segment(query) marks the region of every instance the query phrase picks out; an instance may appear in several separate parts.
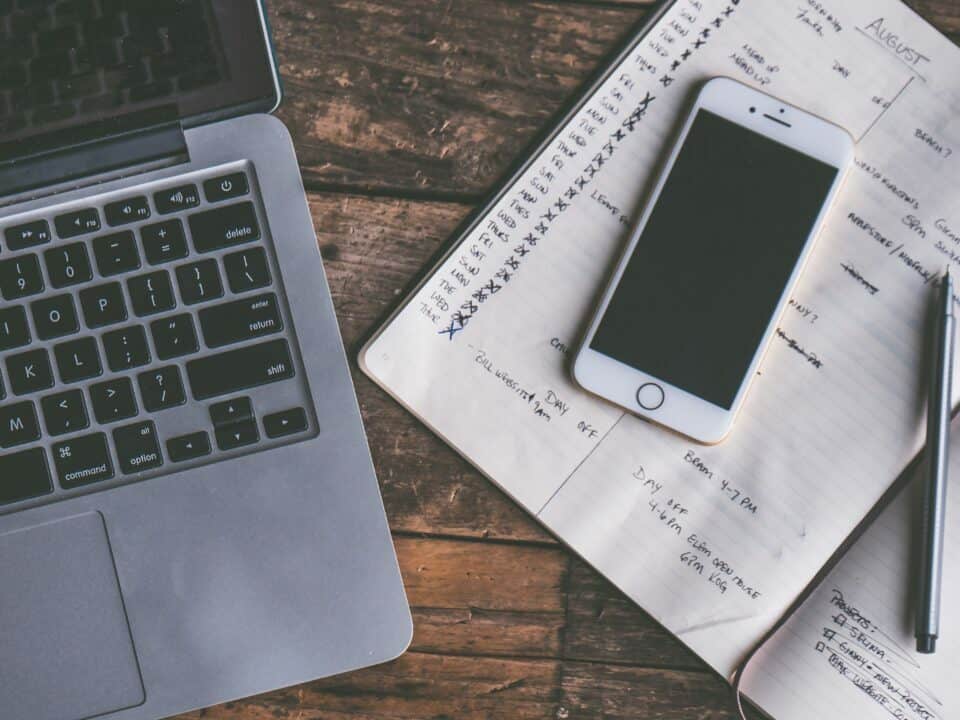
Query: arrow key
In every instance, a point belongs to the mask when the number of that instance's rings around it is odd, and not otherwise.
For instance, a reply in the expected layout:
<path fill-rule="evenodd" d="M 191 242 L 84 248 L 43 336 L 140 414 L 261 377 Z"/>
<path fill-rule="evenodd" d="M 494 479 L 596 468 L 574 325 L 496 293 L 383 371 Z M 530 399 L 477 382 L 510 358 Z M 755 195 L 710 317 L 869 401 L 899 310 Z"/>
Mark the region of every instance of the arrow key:
<path fill-rule="evenodd" d="M 215 432 L 218 446 L 220 450 L 225 451 L 234 449 L 255 443 L 259 440 L 259 434 L 256 422 L 253 419 L 249 420 L 216 427 Z"/>
<path fill-rule="evenodd" d="M 172 462 L 182 462 L 204 456 L 211 452 L 209 437 L 206 432 L 202 431 L 172 438 L 167 441 L 168 456 Z"/>
<path fill-rule="evenodd" d="M 308 425 L 306 414 L 303 408 L 297 407 L 265 416 L 263 421 L 266 434 L 269 439 L 277 438 L 305 431 Z"/>
<path fill-rule="evenodd" d="M 221 427 L 240 422 L 247 422 L 252 420 L 254 416 L 251 401 L 248 397 L 239 397 L 211 405 L 209 409 L 211 420 L 215 428 Z"/>

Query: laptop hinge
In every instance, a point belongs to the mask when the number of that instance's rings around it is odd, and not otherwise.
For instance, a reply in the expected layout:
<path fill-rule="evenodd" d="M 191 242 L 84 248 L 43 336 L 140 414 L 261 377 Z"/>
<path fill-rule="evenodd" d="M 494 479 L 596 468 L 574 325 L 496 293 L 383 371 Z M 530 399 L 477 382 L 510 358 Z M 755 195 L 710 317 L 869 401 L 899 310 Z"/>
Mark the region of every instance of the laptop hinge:
<path fill-rule="evenodd" d="M 62 184 L 111 173 L 121 169 L 135 167 L 167 160 L 173 163 L 189 161 L 189 153 L 181 124 L 177 122 L 118 134 L 108 138 L 96 140 L 42 153 L 7 163 L 0 163 L 0 198 L 49 186 Z"/>

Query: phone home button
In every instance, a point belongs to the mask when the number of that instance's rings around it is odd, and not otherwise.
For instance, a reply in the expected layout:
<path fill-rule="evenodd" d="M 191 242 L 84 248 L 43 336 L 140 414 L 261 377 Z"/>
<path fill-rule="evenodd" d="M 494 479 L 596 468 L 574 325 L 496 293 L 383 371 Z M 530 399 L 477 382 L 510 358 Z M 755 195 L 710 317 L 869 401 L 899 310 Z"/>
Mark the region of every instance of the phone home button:
<path fill-rule="evenodd" d="M 664 391 L 657 383 L 644 383 L 638 390 L 636 395 L 638 404 L 644 409 L 650 411 L 655 410 L 662 406 L 664 399 Z"/>

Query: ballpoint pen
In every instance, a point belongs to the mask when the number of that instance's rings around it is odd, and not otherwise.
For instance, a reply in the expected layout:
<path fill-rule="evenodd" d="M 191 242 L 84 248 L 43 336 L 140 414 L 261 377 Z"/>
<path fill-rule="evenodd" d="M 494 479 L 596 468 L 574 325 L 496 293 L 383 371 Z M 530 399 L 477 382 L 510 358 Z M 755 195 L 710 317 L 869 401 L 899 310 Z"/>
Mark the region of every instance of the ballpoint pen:
<path fill-rule="evenodd" d="M 948 458 L 955 320 L 953 310 L 953 284 L 948 267 L 940 284 L 940 294 L 936 306 L 934 351 L 931 360 L 927 431 L 928 463 L 922 521 L 922 556 L 919 568 L 916 627 L 917 652 L 933 654 L 939 633 L 939 624 L 944 525 L 945 498 L 947 486 Z"/>

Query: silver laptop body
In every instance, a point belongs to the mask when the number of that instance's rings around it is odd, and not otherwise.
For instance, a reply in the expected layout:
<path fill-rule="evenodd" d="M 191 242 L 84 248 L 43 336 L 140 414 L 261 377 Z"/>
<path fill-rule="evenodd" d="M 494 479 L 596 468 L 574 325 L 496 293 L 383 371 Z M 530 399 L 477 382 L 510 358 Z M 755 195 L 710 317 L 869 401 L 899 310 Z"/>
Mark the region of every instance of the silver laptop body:
<path fill-rule="evenodd" d="M 10 720 L 156 719 L 381 662 L 401 654 L 411 639 L 411 621 L 291 140 L 282 123 L 264 112 L 280 100 L 262 5 L 252 0 L 165 0 L 152 4 L 150 22 L 141 22 L 138 2 L 52 0 L 29 43 L 36 52 L 46 33 L 72 26 L 59 40 L 81 44 L 103 26 L 125 66 L 138 66 L 147 91 L 132 82 L 121 89 L 121 115 L 151 93 L 170 96 L 216 94 L 217 76 L 177 75 L 178 32 L 209 32 L 215 58 L 190 57 L 190 68 L 220 64 L 219 79 L 231 77 L 231 46 L 259 58 L 272 76 L 269 97 L 170 121 L 170 102 L 133 114 L 150 122 L 119 122 L 102 109 L 97 132 L 69 129 L 70 145 L 38 140 L 36 129 L 57 112 L 14 108 L 16 94 L 0 85 L 0 138 L 0 221 L 0 668 L 0 717 Z M 80 116 L 115 86 L 94 63 L 93 102 L 72 95 L 68 80 L 52 79 L 54 103 L 70 103 Z M 57 61 L 24 61 L 26 93 Z M 71 72 L 88 57 L 68 48 Z M 159 27 L 160 41 L 150 41 L 150 27 Z M 135 31 L 148 34 L 137 48 Z"/>

